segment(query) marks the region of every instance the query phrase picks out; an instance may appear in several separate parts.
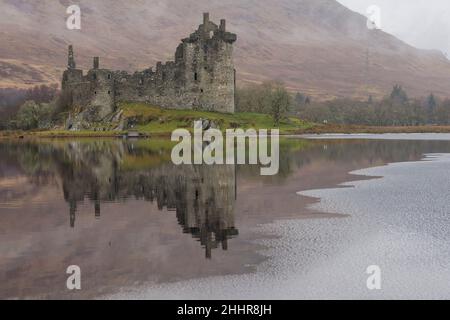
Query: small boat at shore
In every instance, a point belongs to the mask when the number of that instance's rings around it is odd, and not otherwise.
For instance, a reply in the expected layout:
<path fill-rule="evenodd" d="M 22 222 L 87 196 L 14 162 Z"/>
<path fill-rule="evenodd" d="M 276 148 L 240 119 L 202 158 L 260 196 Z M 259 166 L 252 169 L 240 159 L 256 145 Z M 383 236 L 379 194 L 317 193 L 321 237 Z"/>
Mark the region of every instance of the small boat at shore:
<path fill-rule="evenodd" d="M 147 134 L 141 133 L 137 131 L 128 131 L 124 136 L 124 138 L 131 139 L 147 138 L 150 136 Z"/>

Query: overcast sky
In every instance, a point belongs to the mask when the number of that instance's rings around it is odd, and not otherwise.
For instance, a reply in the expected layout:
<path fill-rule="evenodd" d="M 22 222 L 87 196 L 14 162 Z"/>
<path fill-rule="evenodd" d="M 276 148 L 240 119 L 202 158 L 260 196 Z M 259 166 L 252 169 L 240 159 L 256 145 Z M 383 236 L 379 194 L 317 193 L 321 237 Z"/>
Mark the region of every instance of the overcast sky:
<path fill-rule="evenodd" d="M 337 0 L 341 3 L 354 11 L 365 14 L 367 9 L 371 5 L 376 5 L 380 7 L 381 11 L 381 29 L 396 36 L 402 40 L 416 47 L 427 49 L 437 49 L 445 53 L 450 59 L 450 0 Z"/>

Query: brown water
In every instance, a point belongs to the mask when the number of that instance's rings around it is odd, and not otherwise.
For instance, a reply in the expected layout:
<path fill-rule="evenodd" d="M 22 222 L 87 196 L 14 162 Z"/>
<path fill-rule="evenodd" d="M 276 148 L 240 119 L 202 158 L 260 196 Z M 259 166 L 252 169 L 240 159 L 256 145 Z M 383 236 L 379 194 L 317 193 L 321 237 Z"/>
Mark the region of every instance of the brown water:
<path fill-rule="evenodd" d="M 298 191 L 334 186 L 340 182 L 365 178 L 347 174 L 352 170 L 382 165 L 386 163 L 417 160 L 421 159 L 424 153 L 450 153 L 450 141 L 344 140 L 306 140 L 290 138 L 282 140 L 280 148 L 280 173 L 273 177 L 260 177 L 258 166 L 173 166 L 170 161 L 170 142 L 154 140 L 125 141 L 119 140 L 74 140 L 0 141 L 0 298 L 90 298 L 115 292 L 121 288 L 153 283 L 164 283 L 210 276 L 255 272 L 255 268 L 265 259 L 264 248 L 258 240 L 271 236 L 259 231 L 257 226 L 281 219 L 352 219 L 348 216 L 319 213 L 306 207 L 318 200 L 297 195 Z M 77 264 L 82 269 L 82 291 L 69 291 L 66 287 L 66 267 Z"/>

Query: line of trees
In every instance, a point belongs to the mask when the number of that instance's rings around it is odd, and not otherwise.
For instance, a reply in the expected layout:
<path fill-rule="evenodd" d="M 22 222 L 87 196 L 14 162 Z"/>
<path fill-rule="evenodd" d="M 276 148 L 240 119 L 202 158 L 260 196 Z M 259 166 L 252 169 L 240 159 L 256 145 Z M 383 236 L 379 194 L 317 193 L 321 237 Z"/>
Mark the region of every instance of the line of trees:
<path fill-rule="evenodd" d="M 300 93 L 291 96 L 282 82 L 271 81 L 258 85 L 254 85 L 238 89 L 236 93 L 237 112 L 252 112 L 270 114 L 274 120 L 274 124 L 277 125 L 288 116 L 297 116 L 302 119 L 320 123 L 330 123 L 348 125 L 395 126 L 440 125 L 450 125 L 450 99 L 442 100 L 431 94 L 425 98 L 409 98 L 405 90 L 399 85 L 395 85 L 390 94 L 379 101 L 369 97 L 365 102 L 346 98 L 337 99 L 325 102 L 315 101 L 310 97 Z M 49 127 L 54 119 L 70 105 L 70 97 L 60 97 L 57 85 L 40 85 L 27 90 L 23 89 L 0 89 L 0 129 L 32 129 Z"/>
<path fill-rule="evenodd" d="M 405 90 L 399 85 L 395 85 L 390 94 L 380 100 L 376 100 L 370 97 L 365 101 L 356 100 L 347 98 L 342 98 L 324 102 L 314 100 L 310 97 L 300 93 L 290 96 L 281 82 L 267 82 L 260 85 L 254 85 L 237 90 L 237 111 L 242 112 L 257 112 L 271 114 L 277 122 L 288 115 L 297 116 L 301 119 L 319 123 L 328 123 L 348 125 L 394 126 L 450 125 L 450 99 L 442 100 L 431 94 L 424 98 L 409 98 Z M 280 104 L 275 103 L 278 94 L 283 97 Z"/>
<path fill-rule="evenodd" d="M 33 87 L 29 89 L 0 89 L 0 130 L 9 129 L 22 129 L 26 130 L 33 129 L 40 127 L 49 127 L 53 116 L 56 112 L 59 104 L 57 98 L 59 95 L 58 84 L 42 85 Z"/>
<path fill-rule="evenodd" d="M 275 125 L 278 125 L 285 117 L 292 105 L 292 98 L 286 89 L 282 82 L 274 81 L 266 82 L 260 85 L 254 85 L 247 87 L 238 89 L 236 95 L 236 110 L 239 112 L 252 112 L 270 114 L 273 118 Z"/>
<path fill-rule="evenodd" d="M 405 90 L 400 85 L 395 85 L 392 90 L 391 94 L 380 100 L 376 101 L 370 97 L 365 101 L 358 101 L 350 99 L 336 99 L 331 101 L 306 104 L 298 104 L 293 106 L 294 113 L 303 119 L 315 122 L 322 122 L 349 125 L 393 126 L 443 125 L 450 125 L 450 99 L 441 100 L 431 94 L 425 98 L 409 98 Z"/>

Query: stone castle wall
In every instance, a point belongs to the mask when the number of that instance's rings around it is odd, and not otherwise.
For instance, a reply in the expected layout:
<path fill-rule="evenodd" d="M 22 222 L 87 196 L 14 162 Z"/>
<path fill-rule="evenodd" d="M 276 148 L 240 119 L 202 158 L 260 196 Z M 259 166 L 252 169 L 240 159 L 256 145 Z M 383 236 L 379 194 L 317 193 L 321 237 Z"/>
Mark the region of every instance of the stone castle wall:
<path fill-rule="evenodd" d="M 119 102 L 144 102 L 165 108 L 186 109 L 195 109 L 231 113 L 235 111 L 235 71 L 233 61 L 233 44 L 236 40 L 236 35 L 226 31 L 226 22 L 222 19 L 219 26 L 209 20 L 209 13 L 204 13 L 203 22 L 196 31 L 182 41 L 176 50 L 175 59 L 164 64 L 158 61 L 155 70 L 151 68 L 132 74 L 122 71 L 113 71 L 99 68 L 99 58 L 95 56 L 93 68 L 84 75 L 82 70 L 76 68 L 72 46 L 69 47 L 69 58 L 68 69 L 63 73 L 62 89 L 63 93 L 71 95 L 72 106 L 87 109 L 87 113 L 92 113 L 93 120 L 100 120 L 115 111 Z"/>

